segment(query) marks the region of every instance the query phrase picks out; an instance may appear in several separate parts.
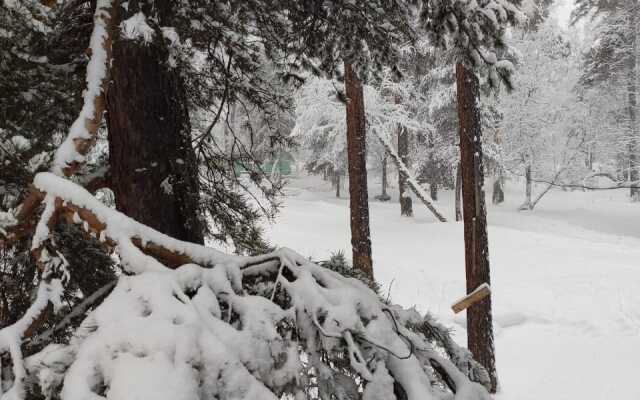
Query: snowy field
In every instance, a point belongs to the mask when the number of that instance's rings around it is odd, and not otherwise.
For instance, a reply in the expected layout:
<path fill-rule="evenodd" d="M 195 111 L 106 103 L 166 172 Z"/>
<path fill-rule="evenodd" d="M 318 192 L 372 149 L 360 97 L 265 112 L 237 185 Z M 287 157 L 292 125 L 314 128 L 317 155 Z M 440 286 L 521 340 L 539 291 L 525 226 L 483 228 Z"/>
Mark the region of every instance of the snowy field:
<path fill-rule="evenodd" d="M 569 400 L 640 399 L 638 380 L 640 353 L 640 205 L 630 203 L 625 199 L 626 191 L 574 192 L 553 191 L 544 198 L 533 212 L 515 212 L 523 197 L 520 188 L 510 187 L 506 194 L 506 203 L 499 206 L 489 206 L 489 234 L 497 362 L 500 384 L 499 400 Z M 415 218 L 400 217 L 395 189 L 390 189 L 392 202 L 382 203 L 372 200 L 370 204 L 373 254 L 375 275 L 394 302 L 433 314 L 455 330 L 457 341 L 466 345 L 465 314 L 454 315 L 450 308 L 454 301 L 464 295 L 463 223 L 438 223 L 421 203 L 414 201 Z M 317 260 L 326 259 L 331 252 L 341 249 L 350 257 L 348 199 L 336 199 L 330 185 L 318 177 L 291 178 L 283 208 L 275 224 L 268 228 L 268 236 L 278 245 L 290 247 Z M 452 220 L 453 210 L 452 193 L 443 193 L 439 208 Z M 379 188 L 372 184 L 371 194 L 378 194 Z"/>

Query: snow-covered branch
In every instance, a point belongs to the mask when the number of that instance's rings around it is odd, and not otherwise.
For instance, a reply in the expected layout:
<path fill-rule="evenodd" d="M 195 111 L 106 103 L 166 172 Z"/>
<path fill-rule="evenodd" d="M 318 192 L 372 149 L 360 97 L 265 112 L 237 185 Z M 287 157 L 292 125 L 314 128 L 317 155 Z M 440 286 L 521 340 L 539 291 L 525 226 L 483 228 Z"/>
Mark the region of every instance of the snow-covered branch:
<path fill-rule="evenodd" d="M 438 211 L 434 204 L 434 202 L 429 200 L 429 195 L 425 192 L 400 158 L 395 150 L 391 145 L 387 137 L 375 130 L 373 131 L 384 147 L 387 153 L 395 164 L 399 171 L 401 171 L 407 178 L 407 182 L 409 186 L 416 195 L 434 215 L 440 222 L 446 222 L 446 218 Z"/>
<path fill-rule="evenodd" d="M 112 12 L 115 0 L 98 0 L 94 16 L 94 27 L 92 32 L 88 51 L 90 58 L 87 68 L 86 77 L 87 85 L 83 97 L 83 105 L 78 117 L 72 125 L 65 140 L 57 149 L 52 167 L 52 171 L 58 175 L 73 176 L 85 161 L 87 154 L 95 142 L 97 133 L 101 123 L 106 104 L 106 92 L 111 62 L 111 54 L 112 34 L 114 30 L 115 22 Z"/>

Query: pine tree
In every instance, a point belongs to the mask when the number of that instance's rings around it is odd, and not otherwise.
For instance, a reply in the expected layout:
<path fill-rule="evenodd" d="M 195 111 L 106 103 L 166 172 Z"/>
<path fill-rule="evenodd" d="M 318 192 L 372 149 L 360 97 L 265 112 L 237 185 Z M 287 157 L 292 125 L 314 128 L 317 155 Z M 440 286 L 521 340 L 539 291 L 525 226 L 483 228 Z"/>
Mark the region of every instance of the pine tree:
<path fill-rule="evenodd" d="M 117 209 L 136 220 L 178 239 L 204 244 L 203 218 L 200 214 L 200 192 L 198 167 L 191 141 L 191 128 L 187 100 L 180 66 L 169 64 L 170 43 L 161 27 L 173 25 L 173 16 L 176 12 L 175 5 L 165 2 L 129 2 L 128 8 L 121 17 L 123 21 L 123 34 L 113 42 L 113 65 L 111 69 L 111 82 L 108 91 L 108 126 L 110 187 L 114 192 Z"/>
<path fill-rule="evenodd" d="M 432 42 L 444 48 L 451 40 L 460 52 L 456 66 L 457 107 L 458 107 L 462 180 L 463 215 L 465 228 L 465 260 L 467 280 L 467 293 L 473 292 L 481 283 L 489 283 L 489 261 L 486 225 L 486 210 L 484 202 L 482 159 L 480 102 L 480 88 L 476 70 L 485 75 L 489 86 L 496 87 L 502 83 L 508 88 L 512 87 L 513 64 L 506 60 L 497 60 L 503 45 L 504 31 L 507 25 L 516 23 L 524 17 L 514 4 L 508 1 L 492 1 L 468 5 L 455 0 L 445 0 L 428 4 L 422 11 L 421 17 L 431 36 Z M 487 297 L 480 303 L 470 307 L 467 311 L 467 324 L 468 346 L 488 371 L 491 378 L 491 391 L 495 392 L 497 388 L 491 308 L 491 298 Z"/>

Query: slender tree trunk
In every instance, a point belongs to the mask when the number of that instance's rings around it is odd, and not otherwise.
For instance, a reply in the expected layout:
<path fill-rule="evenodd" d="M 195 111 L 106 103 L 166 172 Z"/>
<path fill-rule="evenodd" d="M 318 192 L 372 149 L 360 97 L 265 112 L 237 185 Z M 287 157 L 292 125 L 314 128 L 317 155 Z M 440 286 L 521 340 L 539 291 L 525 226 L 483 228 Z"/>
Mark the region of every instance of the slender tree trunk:
<path fill-rule="evenodd" d="M 480 115 L 477 103 L 479 99 L 479 82 L 473 71 L 466 68 L 462 63 L 457 63 L 456 70 L 457 94 L 461 158 L 464 231 L 467 293 L 470 293 L 483 283 L 490 284 L 490 275 L 485 201 L 484 197 Z M 495 393 L 497 386 L 497 377 L 495 364 L 494 343 L 492 324 L 491 295 L 467 309 L 468 346 L 475 359 L 488 370 L 491 380 L 491 392 Z"/>
<path fill-rule="evenodd" d="M 399 168 L 398 170 L 398 179 L 399 199 L 401 215 L 406 216 L 413 216 L 412 201 L 407 186 L 407 178 Z M 402 126 L 398 124 L 398 131 L 397 135 L 398 139 L 398 155 L 402 163 L 409 169 L 409 159 L 408 155 L 409 141 L 407 130 Z"/>
<path fill-rule="evenodd" d="M 383 198 L 387 198 L 388 197 L 387 190 L 388 183 L 387 170 L 387 166 L 388 162 L 386 152 L 383 157 L 382 164 L 382 193 L 381 193 Z"/>
<path fill-rule="evenodd" d="M 437 183 L 434 182 L 430 184 L 430 197 L 435 201 L 439 200 L 438 199 L 438 188 Z"/>
<path fill-rule="evenodd" d="M 462 221 L 461 199 L 462 193 L 462 178 L 461 163 L 459 162 L 456 169 L 456 177 L 454 191 L 455 189 L 455 221 Z"/>
<path fill-rule="evenodd" d="M 118 210 L 140 222 L 181 240 L 203 243 L 203 230 L 198 211 L 199 197 L 198 170 L 195 155 L 191 142 L 189 117 L 183 83 L 177 69 L 168 67 L 166 61 L 168 54 L 160 41 L 143 45 L 131 40 L 119 40 L 113 46 L 112 80 L 108 93 L 108 118 L 111 180 Z"/>
<path fill-rule="evenodd" d="M 500 204 L 504 202 L 503 178 L 501 174 L 500 173 L 495 179 L 493 186 L 492 196 L 492 200 L 493 204 Z"/>
<path fill-rule="evenodd" d="M 524 204 L 519 208 L 522 210 L 530 210 L 532 203 L 532 175 L 531 166 L 527 165 L 525 168 L 525 200 Z"/>
<path fill-rule="evenodd" d="M 373 278 L 373 271 L 371 253 L 371 245 L 369 225 L 369 218 L 368 195 L 366 161 L 366 133 L 363 89 L 362 84 L 350 64 L 345 62 L 345 87 L 348 100 L 347 107 L 347 144 L 349 183 L 350 206 L 351 239 L 353 254 L 353 265 L 366 273 L 369 277 Z"/>
<path fill-rule="evenodd" d="M 339 171 L 335 169 L 334 174 L 334 183 L 336 191 L 335 192 L 336 198 L 340 198 L 341 182 L 341 176 Z"/>

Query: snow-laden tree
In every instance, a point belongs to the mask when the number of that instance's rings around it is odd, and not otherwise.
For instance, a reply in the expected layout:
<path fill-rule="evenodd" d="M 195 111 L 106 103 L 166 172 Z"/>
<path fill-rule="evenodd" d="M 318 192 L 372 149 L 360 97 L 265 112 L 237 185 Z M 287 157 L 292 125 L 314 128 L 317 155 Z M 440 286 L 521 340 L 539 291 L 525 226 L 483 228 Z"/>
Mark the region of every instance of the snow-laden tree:
<path fill-rule="evenodd" d="M 596 21 L 592 21 L 592 44 L 584 56 L 583 72 L 580 84 L 589 91 L 600 93 L 605 97 L 610 97 L 615 92 L 617 97 L 623 98 L 626 104 L 622 107 L 627 111 L 618 115 L 620 123 L 616 128 L 619 133 L 617 143 L 624 142 L 625 150 L 619 154 L 619 160 L 626 172 L 624 177 L 614 177 L 622 185 L 621 178 L 629 181 L 631 198 L 634 202 L 640 199 L 640 191 L 636 186 L 639 179 L 638 152 L 638 142 L 640 135 L 640 126 L 638 98 L 638 92 L 640 85 L 640 31 L 638 27 L 640 19 L 640 5 L 634 1 L 624 1 L 604 2 L 588 0 L 580 0 L 573 14 L 574 22 L 589 16 L 597 17 Z M 613 178 L 613 171 L 606 171 Z"/>
<path fill-rule="evenodd" d="M 585 107 L 575 90 L 580 76 L 578 55 L 575 47 L 559 29 L 554 21 L 547 21 L 537 30 L 513 34 L 511 42 L 518 59 L 515 88 L 512 92 L 501 96 L 499 107 L 502 113 L 499 129 L 501 144 L 501 164 L 507 171 L 526 180 L 525 199 L 522 209 L 532 209 L 547 191 L 554 185 L 578 179 L 586 175 L 583 156 L 589 141 L 585 120 L 588 116 Z M 532 181 L 547 182 L 541 192 L 532 197 Z"/>
<path fill-rule="evenodd" d="M 346 170 L 346 112 L 343 101 L 340 97 L 341 89 L 338 82 L 320 78 L 309 78 L 296 94 L 296 121 L 292 134 L 299 142 L 302 150 L 305 154 L 305 161 L 310 169 L 323 168 L 327 167 L 336 174 L 343 174 Z M 371 134 L 391 135 L 395 133 L 398 123 L 413 129 L 419 129 L 419 124 L 404 104 L 395 99 L 397 84 L 391 83 L 389 71 L 385 71 L 379 85 L 363 85 L 367 128 Z M 380 143 L 376 136 L 368 135 L 367 142 L 369 153 L 380 154 Z"/>

